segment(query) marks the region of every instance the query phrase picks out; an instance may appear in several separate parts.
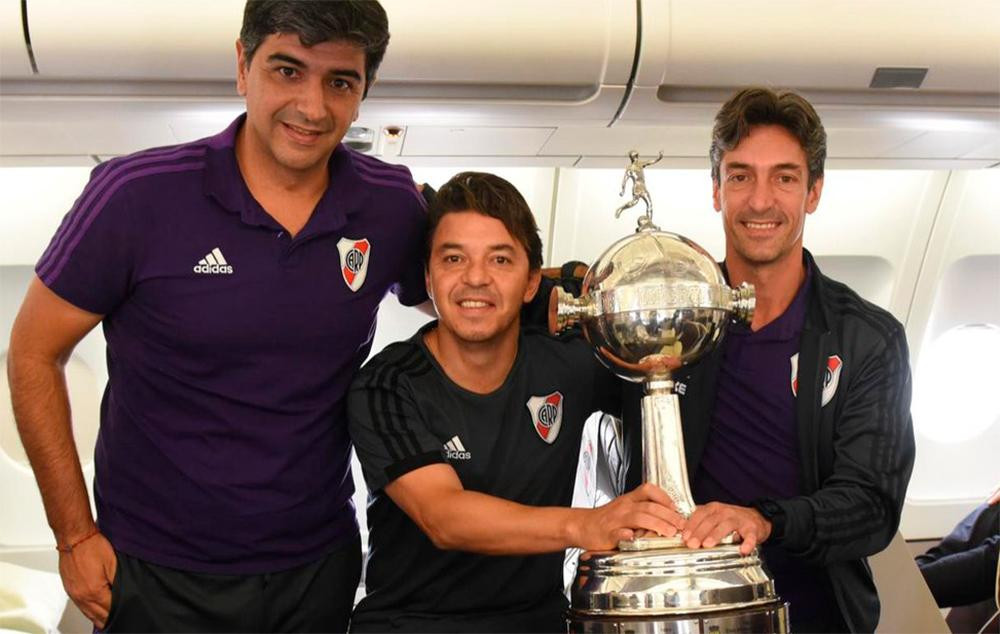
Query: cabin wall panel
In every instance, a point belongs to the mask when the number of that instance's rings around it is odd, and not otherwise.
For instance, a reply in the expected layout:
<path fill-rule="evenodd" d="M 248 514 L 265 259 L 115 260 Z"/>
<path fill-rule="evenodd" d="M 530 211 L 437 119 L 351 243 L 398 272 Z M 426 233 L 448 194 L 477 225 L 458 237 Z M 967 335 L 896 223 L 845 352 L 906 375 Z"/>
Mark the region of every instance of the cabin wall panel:
<path fill-rule="evenodd" d="M 34 275 L 32 268 L 89 178 L 90 167 L 16 167 L 0 169 L 0 362 L 6 358 L 11 327 L 27 288 Z M 0 553 L 15 549 L 51 548 L 54 541 L 45 516 L 39 492 L 14 424 L 6 373 L 0 374 L 0 483 L 0 507 L 7 510 L 0 525 Z M 107 377 L 103 332 L 99 327 L 86 336 L 76 347 L 66 366 L 71 407 L 74 414 L 74 435 L 87 482 L 91 482 L 93 474 L 93 455 L 99 420 L 99 405 Z"/>
<path fill-rule="evenodd" d="M 1000 171 L 990 170 L 952 172 L 929 240 L 914 295 L 913 306 L 907 328 L 914 379 L 913 417 L 918 452 L 903 519 L 904 532 L 909 538 L 940 537 L 997 486 L 996 447 L 1000 446 L 1000 407 L 996 398 L 996 360 L 1000 350 Z"/>

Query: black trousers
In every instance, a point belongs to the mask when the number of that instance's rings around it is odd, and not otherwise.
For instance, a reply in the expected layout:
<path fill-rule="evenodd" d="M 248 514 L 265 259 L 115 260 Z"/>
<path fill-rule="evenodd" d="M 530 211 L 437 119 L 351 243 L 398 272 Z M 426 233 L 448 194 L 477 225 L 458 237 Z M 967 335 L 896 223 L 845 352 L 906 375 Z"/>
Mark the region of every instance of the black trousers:
<path fill-rule="evenodd" d="M 361 571 L 360 537 L 356 537 L 321 559 L 295 568 L 272 573 L 249 575 L 218 575 L 187 572 L 155 565 L 118 552 L 118 568 L 112 586 L 112 601 L 105 632 L 346 632 Z"/>

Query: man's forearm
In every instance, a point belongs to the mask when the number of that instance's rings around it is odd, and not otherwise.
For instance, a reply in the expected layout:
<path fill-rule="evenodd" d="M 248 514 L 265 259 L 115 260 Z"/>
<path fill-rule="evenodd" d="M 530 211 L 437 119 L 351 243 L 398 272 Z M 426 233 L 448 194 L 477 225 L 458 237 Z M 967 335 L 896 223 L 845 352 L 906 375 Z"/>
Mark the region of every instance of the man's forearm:
<path fill-rule="evenodd" d="M 614 548 L 620 540 L 633 538 L 636 528 L 666 536 L 675 534 L 685 521 L 673 508 L 671 500 L 662 490 L 650 484 L 646 484 L 597 508 L 533 507 L 473 491 L 455 490 L 435 497 L 432 503 L 409 505 L 411 517 L 439 548 L 497 555 L 503 554 L 520 555 L 554 552 L 573 546 L 593 550 Z"/>
<path fill-rule="evenodd" d="M 13 344 L 8 357 L 8 373 L 15 419 L 21 439 L 37 480 L 49 523 L 59 544 L 68 544 L 84 536 L 93 529 L 94 524 L 82 471 L 71 429 L 69 402 L 62 363 L 32 356 L 18 350 Z"/>
<path fill-rule="evenodd" d="M 456 492 L 432 511 L 425 513 L 422 522 L 428 535 L 438 548 L 494 555 L 507 554 L 536 554 L 558 551 L 574 545 L 580 540 L 572 535 L 587 510 L 555 507 L 533 507 L 473 491 L 464 490 Z"/>

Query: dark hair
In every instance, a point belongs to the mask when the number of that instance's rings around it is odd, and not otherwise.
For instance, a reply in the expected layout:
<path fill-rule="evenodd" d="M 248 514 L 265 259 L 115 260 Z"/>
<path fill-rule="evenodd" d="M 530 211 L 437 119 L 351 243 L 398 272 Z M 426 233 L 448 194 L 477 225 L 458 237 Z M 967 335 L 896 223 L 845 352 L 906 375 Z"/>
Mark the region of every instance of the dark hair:
<path fill-rule="evenodd" d="M 438 191 L 428 213 L 428 224 L 425 255 L 425 263 L 429 260 L 434 233 L 443 216 L 449 213 L 472 210 L 501 221 L 507 230 L 524 248 L 527 253 L 531 270 L 540 269 L 542 264 L 542 247 L 537 225 L 529 207 L 521 194 L 510 182 L 494 174 L 470 171 L 457 174 L 444 184 Z"/>
<path fill-rule="evenodd" d="M 811 188 L 818 178 L 823 177 L 826 154 L 826 134 L 818 114 L 807 100 L 792 91 L 775 91 L 761 87 L 752 87 L 741 90 L 728 99 L 716 115 L 710 151 L 712 180 L 717 184 L 720 180 L 720 166 L 723 153 L 733 149 L 749 134 L 752 127 L 763 125 L 779 125 L 796 137 L 806 156 L 808 172 L 808 187 Z"/>
<path fill-rule="evenodd" d="M 365 51 L 365 79 L 364 96 L 366 96 L 384 56 L 389 42 L 388 19 L 385 11 L 377 0 L 247 0 L 240 37 L 245 53 L 246 66 L 250 64 L 257 49 L 268 35 L 279 33 L 292 33 L 297 35 L 304 46 L 309 47 L 328 41 L 347 41 L 357 45 Z"/>

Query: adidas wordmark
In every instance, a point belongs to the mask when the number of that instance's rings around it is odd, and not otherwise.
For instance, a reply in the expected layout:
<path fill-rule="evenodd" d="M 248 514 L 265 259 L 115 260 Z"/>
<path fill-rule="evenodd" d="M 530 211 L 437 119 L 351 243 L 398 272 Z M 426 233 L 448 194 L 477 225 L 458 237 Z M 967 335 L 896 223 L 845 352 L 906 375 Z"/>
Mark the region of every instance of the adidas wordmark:
<path fill-rule="evenodd" d="M 461 460 L 467 460 L 471 459 L 471 452 L 467 451 L 457 435 L 444 444 L 445 454 L 448 459 Z"/>
<path fill-rule="evenodd" d="M 225 259 L 220 249 L 216 247 L 196 264 L 193 269 L 195 273 L 204 274 L 233 274 L 233 268 Z"/>

